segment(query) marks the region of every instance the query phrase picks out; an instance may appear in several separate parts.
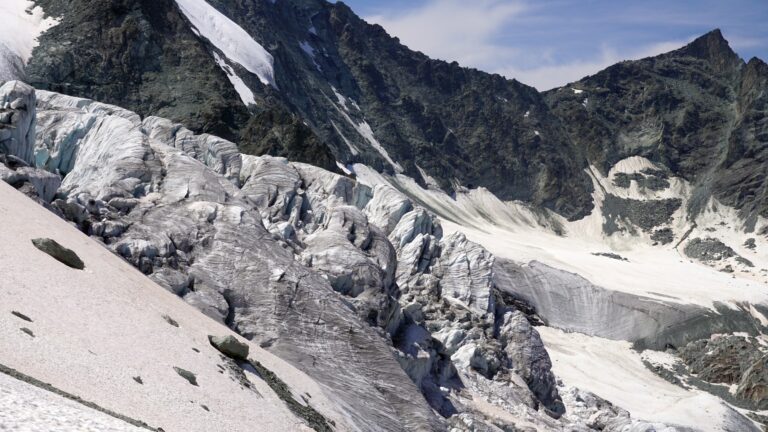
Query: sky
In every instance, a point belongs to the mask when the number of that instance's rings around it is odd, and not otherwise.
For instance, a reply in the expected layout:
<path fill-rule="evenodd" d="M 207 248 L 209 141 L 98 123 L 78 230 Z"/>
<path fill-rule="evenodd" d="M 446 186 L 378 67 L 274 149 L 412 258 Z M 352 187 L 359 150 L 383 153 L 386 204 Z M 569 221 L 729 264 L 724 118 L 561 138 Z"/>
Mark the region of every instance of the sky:
<path fill-rule="evenodd" d="M 622 60 L 636 59 L 663 53 L 680 47 L 712 29 L 719 28 L 734 50 L 746 60 L 756 56 L 768 62 L 768 0 L 526 0 L 343 0 L 359 15 L 370 22 L 379 24 L 409 47 L 439 59 L 458 62 L 462 65 L 504 75 L 543 90 L 565 85 Z"/>

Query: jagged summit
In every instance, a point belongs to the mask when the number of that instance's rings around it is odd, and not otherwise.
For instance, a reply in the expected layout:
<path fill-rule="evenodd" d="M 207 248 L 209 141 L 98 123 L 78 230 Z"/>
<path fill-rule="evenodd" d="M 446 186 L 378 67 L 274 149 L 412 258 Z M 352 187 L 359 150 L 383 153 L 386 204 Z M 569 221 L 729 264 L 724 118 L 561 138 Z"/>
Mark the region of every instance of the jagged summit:
<path fill-rule="evenodd" d="M 742 65 L 743 61 L 738 54 L 733 51 L 728 42 L 724 37 L 720 29 L 715 29 L 699 37 L 687 45 L 680 49 L 672 52 L 671 54 L 689 56 L 699 58 L 711 62 L 718 72 L 726 72 Z"/>

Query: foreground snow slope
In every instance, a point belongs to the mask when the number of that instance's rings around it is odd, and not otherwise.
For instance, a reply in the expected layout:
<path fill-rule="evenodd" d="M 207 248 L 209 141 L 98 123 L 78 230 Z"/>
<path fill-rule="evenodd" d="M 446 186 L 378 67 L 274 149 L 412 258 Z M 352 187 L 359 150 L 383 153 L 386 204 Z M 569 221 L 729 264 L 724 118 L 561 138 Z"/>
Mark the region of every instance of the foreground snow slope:
<path fill-rule="evenodd" d="M 77 402 L 70 400 L 6 375 L 0 373 L 0 429 L 18 432 L 139 432 L 146 430 L 132 425 L 103 413 L 84 406 Z"/>
<path fill-rule="evenodd" d="M 252 374 L 247 375 L 253 389 L 246 389 L 219 367 L 224 361 L 207 340 L 208 334 L 221 335 L 234 334 L 229 329 L 209 319 L 177 297 L 156 285 L 125 262 L 45 209 L 0 181 L 0 218 L 4 222 L 0 234 L 0 265 L 4 270 L 0 282 L 0 363 L 105 408 L 167 431 L 198 431 L 307 430 L 263 380 Z M 290 366 L 251 343 L 251 356 L 275 373 L 290 386 L 295 394 L 310 394 L 312 406 L 336 422 L 338 431 L 346 428 L 316 383 Z M 76 252 L 87 266 L 83 271 L 68 268 L 35 248 L 29 240 L 41 237 L 52 238 Z M 174 366 L 196 373 L 198 386 L 193 386 L 175 372 Z M 18 311 L 33 321 L 28 323 L 12 313 Z M 28 327 L 34 337 L 19 329 Z M 170 324 L 164 317 L 174 320 L 179 327 Z M 141 385 L 133 377 L 141 377 Z"/>

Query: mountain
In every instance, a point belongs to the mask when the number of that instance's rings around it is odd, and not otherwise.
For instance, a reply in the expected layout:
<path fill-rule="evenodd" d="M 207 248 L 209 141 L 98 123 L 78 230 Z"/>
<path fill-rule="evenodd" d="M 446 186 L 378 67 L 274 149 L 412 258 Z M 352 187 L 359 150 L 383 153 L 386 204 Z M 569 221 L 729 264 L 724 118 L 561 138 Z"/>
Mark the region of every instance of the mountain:
<path fill-rule="evenodd" d="M 768 80 L 768 67 L 762 60 L 755 58 L 746 63 L 732 51 L 719 30 L 714 30 L 678 50 L 651 58 L 620 63 L 571 85 L 578 95 L 566 88 L 552 90 L 546 94 L 547 101 L 557 115 L 562 118 L 572 141 L 585 152 L 589 161 L 604 175 L 618 161 L 631 156 L 642 156 L 662 165 L 673 174 L 692 182 L 695 186 L 693 193 L 697 198 L 691 211 L 695 215 L 712 195 L 724 204 L 741 210 L 741 216 L 753 230 L 758 217 L 768 217 L 768 199 L 765 172 L 768 161 L 766 103 L 761 95 L 765 93 Z"/>
<path fill-rule="evenodd" d="M 27 68 L 30 82 L 41 88 L 87 97 L 127 107 L 143 115 L 159 115 L 185 124 L 198 132 L 210 132 L 236 141 L 246 153 L 281 155 L 336 171 L 335 159 L 345 165 L 359 162 L 390 173 L 401 172 L 426 184 L 426 175 L 449 193 L 457 182 L 464 187 L 485 187 L 503 200 L 519 200 L 550 209 L 572 220 L 590 213 L 592 184 L 585 170 L 592 164 L 604 172 L 612 164 L 631 155 L 649 156 L 683 178 L 696 182 L 703 203 L 710 194 L 744 211 L 744 217 L 765 216 L 765 183 L 756 177 L 765 161 L 763 126 L 758 120 L 765 108 L 756 96 L 766 89 L 765 63 L 755 58 L 745 65 L 716 30 L 677 51 L 654 58 L 619 64 L 573 85 L 590 94 L 580 96 L 556 89 L 543 95 L 517 81 L 431 59 L 404 46 L 378 26 L 365 23 L 343 4 L 314 0 L 271 2 L 212 1 L 199 13 L 218 14 L 224 24 L 249 34 L 258 46 L 268 47 L 274 84 L 264 85 L 257 75 L 228 57 L 215 30 L 199 39 L 194 34 L 201 25 L 182 2 L 125 2 L 110 0 L 111 7 L 95 7 L 82 0 L 70 0 L 71 4 L 38 2 L 51 16 L 62 16 L 62 22 L 44 35 Z M 253 101 L 250 118 L 222 77 L 229 72 L 244 85 Z M 754 161 L 750 166 L 731 166 L 742 158 Z M 265 143 L 263 136 L 277 137 Z"/>
<path fill-rule="evenodd" d="M 28 310 L 48 321 L 79 316 L 81 326 L 94 321 L 76 307 L 95 300 L 111 311 L 127 301 L 123 291 L 78 291 L 75 301 L 52 303 L 35 270 L 50 252 L 29 246 L 40 236 L 61 241 L 85 262 L 85 270 L 50 267 L 90 286 L 106 279 L 121 258 L 139 271 L 119 281 L 142 286 L 122 318 L 88 336 L 105 338 L 129 330 L 128 319 L 164 336 L 176 326 L 140 311 L 166 306 L 188 342 L 231 331 L 248 341 L 254 361 L 232 360 L 229 376 L 258 387 L 265 400 L 232 399 L 270 414 L 229 417 L 227 429 L 249 429 L 260 421 L 265 429 L 326 430 L 759 430 L 764 423 L 768 312 L 768 220 L 766 216 L 765 64 L 757 58 L 744 63 L 716 30 L 675 51 L 647 59 L 623 62 L 570 85 L 542 93 L 519 82 L 426 57 L 403 46 L 380 27 L 367 24 L 343 4 L 314 0 L 14 1 L 14 19 L 31 21 L 22 42 L 1 39 L 4 86 L 0 87 L 0 178 L 27 197 L 4 187 L 3 222 L 44 219 L 51 228 L 40 235 L 21 228 L 5 244 L 29 244 L 16 254 L 9 245 L 0 262 L 25 290 L 0 282 L 18 305 L 4 319 L 15 324 Z M 78 359 L 83 337 L 65 325 L 55 333 L 65 349 L 38 368 L 12 353 L 0 353 L 0 366 L 10 364 L 30 382 L 50 381 L 46 388 L 167 430 L 189 430 L 162 410 L 178 407 L 163 400 L 145 417 L 131 405 L 137 387 L 102 361 L 82 360 L 69 382 L 49 374 L 43 366 Z M 119 367 L 158 377 L 219 373 L 207 360 L 168 371 L 165 356 L 155 353 L 158 337 L 131 343 L 147 364 L 121 357 Z M 201 394 L 183 380 L 167 390 L 173 400 L 192 401 L 194 428 L 221 430 L 220 410 L 196 409 Z M 230 389 L 205 387 L 205 396 L 225 405 Z M 106 377 L 96 388 L 82 386 L 90 372 Z M 10 326 L 5 332 L 29 345 L 28 332 Z M 108 390 L 129 384 L 130 393 L 115 399 Z M 113 254 L 92 255 L 98 243 Z M 115 338 L 113 357 L 125 339 Z"/>

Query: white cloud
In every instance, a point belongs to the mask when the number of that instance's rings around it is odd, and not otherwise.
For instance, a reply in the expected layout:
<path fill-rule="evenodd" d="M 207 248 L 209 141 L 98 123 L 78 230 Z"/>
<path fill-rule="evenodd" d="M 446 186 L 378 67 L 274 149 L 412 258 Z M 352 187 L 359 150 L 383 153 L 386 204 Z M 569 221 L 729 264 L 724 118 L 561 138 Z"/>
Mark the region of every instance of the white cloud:
<path fill-rule="evenodd" d="M 420 7 L 365 18 L 367 21 L 380 24 L 392 35 L 397 37 L 409 48 L 423 52 L 431 57 L 448 61 L 457 61 L 463 66 L 473 67 L 512 78 L 541 90 L 545 90 L 564 85 L 595 73 L 619 61 L 647 57 L 675 49 L 684 45 L 688 41 L 670 41 L 643 46 L 628 52 L 619 52 L 608 44 L 604 44 L 593 57 L 567 61 L 557 60 L 555 46 L 543 46 L 534 40 L 524 45 L 516 46 L 500 42 L 507 27 L 525 20 L 543 18 L 525 15 L 541 8 L 521 0 L 478 0 L 469 2 L 464 0 L 430 0 Z"/>
<path fill-rule="evenodd" d="M 624 60 L 633 60 L 653 56 L 679 48 L 690 42 L 693 38 L 686 40 L 657 43 L 628 52 L 620 53 L 611 48 L 604 46 L 599 57 L 590 59 L 558 64 L 552 63 L 530 68 L 518 68 L 514 66 L 501 66 L 495 70 L 491 71 L 535 87 L 539 90 L 543 91 L 562 86 L 593 74 L 609 66 Z"/>
<path fill-rule="evenodd" d="M 512 56 L 519 53 L 517 49 L 497 44 L 492 39 L 513 18 L 526 10 L 522 1 L 480 0 L 473 1 L 457 0 L 432 0 L 423 6 L 400 13 L 367 17 L 367 21 L 382 25 L 391 35 L 399 37 L 402 43 L 412 49 L 420 51 L 434 58 L 451 61 L 457 61 L 463 65 L 474 66 L 488 64 L 497 59 L 499 55 Z"/>

